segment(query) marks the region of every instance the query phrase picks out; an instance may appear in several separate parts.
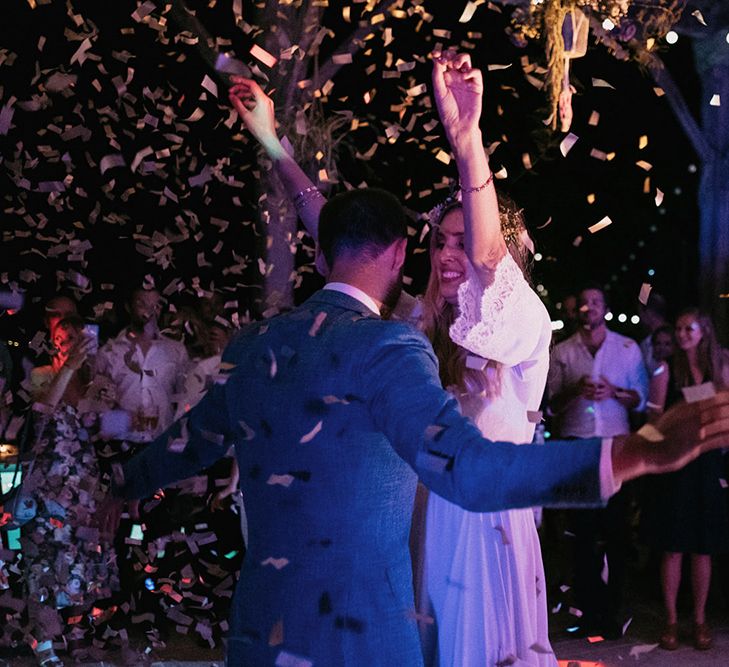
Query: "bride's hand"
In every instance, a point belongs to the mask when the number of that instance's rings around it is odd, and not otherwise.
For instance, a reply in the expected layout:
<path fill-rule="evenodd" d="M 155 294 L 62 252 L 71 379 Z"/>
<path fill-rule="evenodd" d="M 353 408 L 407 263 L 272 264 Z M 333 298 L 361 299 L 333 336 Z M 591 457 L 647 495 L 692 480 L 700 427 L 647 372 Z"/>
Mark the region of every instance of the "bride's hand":
<path fill-rule="evenodd" d="M 481 71 L 472 67 L 469 55 L 450 50 L 433 53 L 433 83 L 434 95 L 440 118 L 453 149 L 457 152 L 463 143 L 474 138 L 480 138 L 479 122 L 482 110 L 483 80 Z"/>

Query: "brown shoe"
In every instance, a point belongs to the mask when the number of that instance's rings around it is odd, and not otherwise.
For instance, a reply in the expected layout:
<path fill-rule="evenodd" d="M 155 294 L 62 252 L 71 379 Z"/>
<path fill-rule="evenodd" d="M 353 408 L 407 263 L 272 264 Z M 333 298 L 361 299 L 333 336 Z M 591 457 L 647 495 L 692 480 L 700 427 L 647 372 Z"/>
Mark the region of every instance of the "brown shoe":
<path fill-rule="evenodd" d="M 709 627 L 706 623 L 694 624 L 694 645 L 697 650 L 707 650 L 711 648 L 713 640 Z"/>
<path fill-rule="evenodd" d="M 663 633 L 660 638 L 659 644 L 662 649 L 672 651 L 678 649 L 679 645 L 678 634 L 678 623 L 671 623 L 666 625 Z"/>

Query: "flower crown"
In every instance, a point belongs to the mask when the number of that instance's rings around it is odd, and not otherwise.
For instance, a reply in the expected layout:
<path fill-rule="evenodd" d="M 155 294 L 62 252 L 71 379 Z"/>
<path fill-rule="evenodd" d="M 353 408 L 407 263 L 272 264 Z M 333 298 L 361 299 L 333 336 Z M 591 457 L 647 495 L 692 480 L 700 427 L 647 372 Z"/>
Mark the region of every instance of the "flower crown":
<path fill-rule="evenodd" d="M 499 196 L 498 203 L 501 232 L 506 243 L 517 247 L 524 245 L 523 234 L 527 231 L 523 219 L 523 209 L 518 208 L 509 200 L 505 201 Z M 462 204 L 462 198 L 460 185 L 456 185 L 442 202 L 433 207 L 427 214 L 427 219 L 430 225 L 437 227 L 448 210 Z"/>

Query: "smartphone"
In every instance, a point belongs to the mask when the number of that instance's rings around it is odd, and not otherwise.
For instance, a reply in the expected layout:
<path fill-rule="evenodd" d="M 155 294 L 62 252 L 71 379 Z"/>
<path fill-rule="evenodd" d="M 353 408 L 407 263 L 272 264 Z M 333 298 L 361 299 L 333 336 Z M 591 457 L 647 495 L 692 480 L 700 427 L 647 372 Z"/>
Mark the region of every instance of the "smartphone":
<path fill-rule="evenodd" d="M 92 350 L 92 354 L 94 354 L 98 351 L 99 343 L 99 325 L 94 323 L 86 323 L 83 329 L 84 334 L 88 337 L 94 340 L 94 342 Z"/>

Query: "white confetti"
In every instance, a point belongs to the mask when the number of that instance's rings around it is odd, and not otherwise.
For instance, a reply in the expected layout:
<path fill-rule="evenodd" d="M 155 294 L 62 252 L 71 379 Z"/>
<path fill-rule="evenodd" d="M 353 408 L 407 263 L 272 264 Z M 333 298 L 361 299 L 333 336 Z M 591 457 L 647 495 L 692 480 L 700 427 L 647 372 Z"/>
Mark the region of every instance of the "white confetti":
<path fill-rule="evenodd" d="M 288 474 L 280 475 L 273 474 L 268 478 L 267 483 L 269 485 L 280 485 L 288 488 L 295 479 L 294 477 Z"/>
<path fill-rule="evenodd" d="M 320 420 L 311 431 L 306 434 L 300 439 L 299 443 L 305 444 L 309 442 L 314 439 L 317 434 L 321 431 L 323 424 L 324 423 Z"/>
<path fill-rule="evenodd" d="M 652 285 L 648 283 L 643 283 L 641 286 L 638 298 L 638 300 L 641 304 L 646 305 L 648 301 L 650 293 L 652 289 Z"/>
<path fill-rule="evenodd" d="M 578 136 L 570 132 L 562 141 L 560 144 L 560 151 L 565 158 L 569 152 L 577 141 L 578 140 Z"/>
<path fill-rule="evenodd" d="M 285 558 L 277 558 L 269 557 L 260 563 L 263 566 L 272 565 L 276 570 L 280 570 L 289 564 L 289 560 Z"/>
<path fill-rule="evenodd" d="M 685 400 L 688 403 L 692 403 L 697 402 L 714 397 L 716 394 L 716 388 L 712 382 L 708 382 L 700 385 L 683 387 L 681 390 Z"/>
<path fill-rule="evenodd" d="M 479 0 L 473 1 L 469 0 L 466 5 L 459 19 L 459 23 L 465 23 L 469 22 L 472 18 L 478 6 L 483 3 L 484 0 Z"/>
<path fill-rule="evenodd" d="M 650 652 L 656 649 L 660 645 L 656 643 L 657 644 L 639 644 L 631 647 L 629 656 L 638 659 L 642 655 Z"/>
<path fill-rule="evenodd" d="M 592 83 L 593 87 L 598 88 L 605 88 L 614 89 L 614 86 L 602 79 L 592 77 Z"/>
<path fill-rule="evenodd" d="M 599 231 L 612 224 L 612 220 L 608 216 L 604 216 L 600 221 L 588 227 L 588 231 L 593 234 Z"/>
<path fill-rule="evenodd" d="M 698 22 L 704 26 L 708 26 L 700 10 L 697 9 L 690 13 L 693 16 L 697 19 Z"/>

